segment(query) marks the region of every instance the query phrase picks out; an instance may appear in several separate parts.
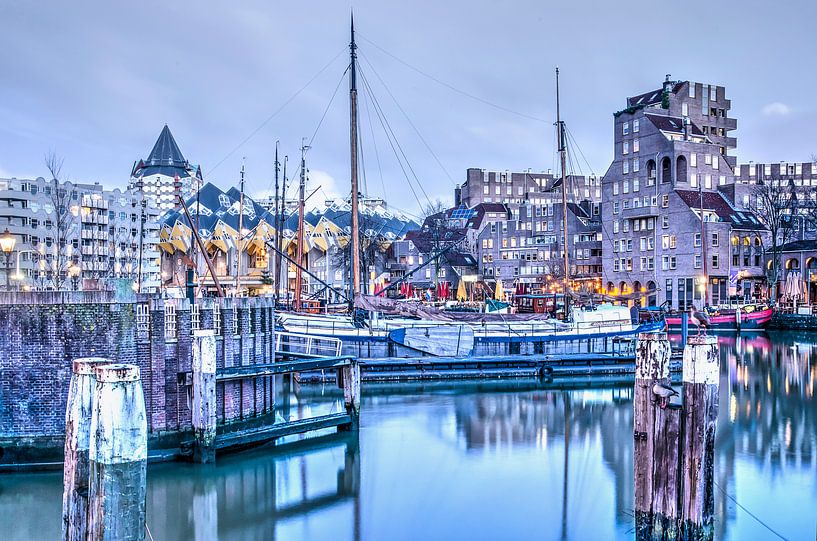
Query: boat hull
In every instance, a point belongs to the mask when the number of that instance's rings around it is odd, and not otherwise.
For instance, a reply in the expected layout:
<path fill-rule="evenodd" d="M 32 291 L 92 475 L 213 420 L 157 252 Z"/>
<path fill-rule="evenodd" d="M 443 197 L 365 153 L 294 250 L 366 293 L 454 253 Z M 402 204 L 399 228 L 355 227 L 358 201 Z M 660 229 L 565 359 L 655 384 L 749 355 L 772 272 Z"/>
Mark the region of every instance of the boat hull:
<path fill-rule="evenodd" d="M 757 332 L 764 331 L 768 325 L 773 315 L 773 308 L 769 308 L 748 313 L 741 312 L 741 320 L 739 326 L 737 322 L 737 317 L 735 313 L 724 314 L 715 316 L 710 316 L 710 322 L 709 331 L 718 332 Z M 682 331 L 681 316 L 667 316 L 666 320 L 669 331 L 677 333 Z M 690 321 L 689 328 L 694 329 L 697 333 L 697 325 Z"/>

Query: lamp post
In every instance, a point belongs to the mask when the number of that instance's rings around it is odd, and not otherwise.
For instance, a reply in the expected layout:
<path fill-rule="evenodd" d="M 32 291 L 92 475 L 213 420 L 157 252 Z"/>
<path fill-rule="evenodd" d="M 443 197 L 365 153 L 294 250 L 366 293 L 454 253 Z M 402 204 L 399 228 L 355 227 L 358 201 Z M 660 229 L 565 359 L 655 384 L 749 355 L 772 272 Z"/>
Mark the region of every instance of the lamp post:
<path fill-rule="evenodd" d="M 81 270 L 79 266 L 75 265 L 71 265 L 68 269 L 68 274 L 72 281 L 72 286 L 74 291 L 78 291 L 78 281 Z"/>
<path fill-rule="evenodd" d="M 11 260 L 11 256 L 16 242 L 16 237 L 8 231 L 7 227 L 0 238 L 0 248 L 5 256 L 6 268 L 6 291 L 10 291 Z"/>

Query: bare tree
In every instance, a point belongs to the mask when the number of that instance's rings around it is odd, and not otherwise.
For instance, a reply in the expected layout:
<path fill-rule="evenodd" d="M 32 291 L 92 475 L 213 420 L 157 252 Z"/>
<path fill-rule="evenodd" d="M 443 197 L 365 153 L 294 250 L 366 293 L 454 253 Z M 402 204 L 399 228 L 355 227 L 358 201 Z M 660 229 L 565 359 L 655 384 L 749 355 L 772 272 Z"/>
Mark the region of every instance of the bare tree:
<path fill-rule="evenodd" d="M 51 182 L 49 199 L 54 213 L 53 227 L 56 233 L 53 246 L 51 251 L 54 258 L 49 271 L 52 285 L 57 290 L 63 289 L 71 262 L 71 256 L 69 252 L 70 236 L 75 220 L 70 208 L 71 196 L 67 188 L 65 179 L 61 178 L 64 159 L 51 150 L 44 157 L 44 163 L 51 176 Z"/>
<path fill-rule="evenodd" d="M 432 216 L 442 213 L 447 210 L 448 206 L 438 198 L 438 199 L 433 202 L 429 202 L 426 206 L 422 208 L 421 216 L 424 220 Z"/>
<path fill-rule="evenodd" d="M 766 270 L 767 283 L 772 292 L 780 279 L 781 263 L 781 248 L 789 241 L 794 230 L 794 216 L 799 212 L 798 191 L 792 180 L 774 180 L 756 184 L 753 191 L 757 202 L 754 211 L 761 222 L 769 231 L 768 238 L 763 239 L 765 254 L 771 258 Z"/>

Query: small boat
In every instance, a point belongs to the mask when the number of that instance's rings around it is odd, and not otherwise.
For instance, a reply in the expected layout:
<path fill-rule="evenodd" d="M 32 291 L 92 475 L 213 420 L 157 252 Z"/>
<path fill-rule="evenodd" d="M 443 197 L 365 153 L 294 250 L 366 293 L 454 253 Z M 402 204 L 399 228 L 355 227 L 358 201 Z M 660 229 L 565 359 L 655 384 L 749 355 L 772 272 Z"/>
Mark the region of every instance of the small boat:
<path fill-rule="evenodd" d="M 746 305 L 738 308 L 708 309 L 709 323 L 708 330 L 718 332 L 764 331 L 773 316 L 773 308 L 765 306 Z M 666 315 L 665 319 L 670 333 L 681 333 L 682 321 L 680 313 Z M 690 320 L 688 328 L 697 330 L 697 325 Z"/>

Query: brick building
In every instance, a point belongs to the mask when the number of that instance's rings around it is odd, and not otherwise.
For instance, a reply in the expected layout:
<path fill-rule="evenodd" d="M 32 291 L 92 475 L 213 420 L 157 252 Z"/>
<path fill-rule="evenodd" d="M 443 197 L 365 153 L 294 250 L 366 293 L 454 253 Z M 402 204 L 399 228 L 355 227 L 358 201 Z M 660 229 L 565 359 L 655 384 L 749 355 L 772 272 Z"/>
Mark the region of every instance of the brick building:
<path fill-rule="evenodd" d="M 723 302 L 738 290 L 754 294 L 764 277 L 761 254 L 764 229 L 752 212 L 736 204 L 733 169 L 737 161 L 727 153 L 736 146 L 737 140 L 728 133 L 736 128 L 738 121 L 728 116 L 731 105 L 723 87 L 687 81 L 671 81 L 667 79 L 659 89 L 628 98 L 626 108 L 614 114 L 614 159 L 603 179 L 603 260 L 605 289 L 609 294 L 634 296 L 636 303 L 654 305 L 666 302 L 672 308 L 685 308 L 694 302 L 698 304 Z"/>

